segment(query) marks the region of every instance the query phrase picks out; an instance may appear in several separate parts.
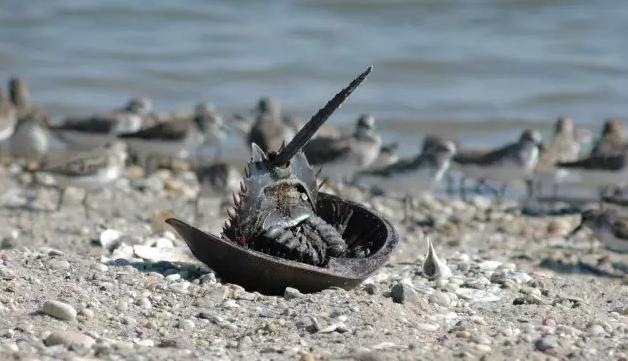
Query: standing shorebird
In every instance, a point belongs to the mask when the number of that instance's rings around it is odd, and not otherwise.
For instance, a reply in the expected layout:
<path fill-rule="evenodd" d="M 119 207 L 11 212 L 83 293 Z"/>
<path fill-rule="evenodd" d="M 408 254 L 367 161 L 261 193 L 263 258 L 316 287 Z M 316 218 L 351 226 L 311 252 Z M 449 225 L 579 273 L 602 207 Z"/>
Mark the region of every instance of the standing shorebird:
<path fill-rule="evenodd" d="M 1 87 L 0 90 L 0 142 L 1 142 L 11 137 L 14 131 L 17 120 L 17 112 L 13 104 L 10 99 L 5 93 Z"/>
<path fill-rule="evenodd" d="M 374 162 L 370 165 L 369 169 L 376 169 L 384 167 L 393 164 L 399 160 L 399 155 L 398 153 L 399 143 L 397 142 L 386 144 L 381 144 L 378 155 Z"/>
<path fill-rule="evenodd" d="M 628 145 L 625 145 L 621 153 L 613 153 L 609 155 L 593 155 L 583 159 L 571 162 L 565 162 L 557 164 L 559 168 L 567 173 L 563 178 L 563 182 L 574 184 L 588 188 L 597 188 L 603 198 L 608 189 L 613 188 L 620 188 L 628 185 Z"/>
<path fill-rule="evenodd" d="M 384 167 L 362 171 L 358 173 L 357 178 L 358 182 L 364 183 L 404 196 L 404 208 L 405 220 L 409 220 L 409 211 L 411 204 L 411 194 L 422 193 L 430 193 L 436 184 L 440 182 L 448 169 L 452 158 L 456 152 L 456 147 L 453 142 L 432 137 L 427 137 L 424 141 L 421 153 L 414 157 L 403 159 Z"/>
<path fill-rule="evenodd" d="M 261 98 L 258 104 L 258 115 L 253 125 L 250 130 L 248 138 L 248 144 L 256 143 L 264 152 L 277 151 L 284 142 L 290 141 L 295 134 L 298 127 L 294 122 L 293 118 L 284 117 L 281 113 L 280 107 L 277 101 L 269 97 Z"/>
<path fill-rule="evenodd" d="M 623 152 L 623 150 L 628 144 L 623 124 L 620 120 L 612 119 L 605 123 L 602 131 L 601 138 L 597 141 L 592 150 L 590 156 L 609 156 L 616 155 Z"/>
<path fill-rule="evenodd" d="M 103 149 L 92 150 L 84 152 L 64 160 L 57 162 L 44 163 L 41 170 L 54 176 L 59 193 L 57 206 L 57 210 L 61 209 L 66 189 L 71 186 L 83 189 L 85 192 L 82 202 L 86 215 L 88 215 L 88 208 L 87 201 L 89 193 L 100 190 L 117 180 L 123 173 L 127 156 L 125 143 L 120 142 L 108 143 Z"/>
<path fill-rule="evenodd" d="M 554 195 L 557 194 L 560 181 L 565 176 L 565 172 L 557 168 L 556 165 L 561 162 L 570 162 L 578 159 L 580 152 L 581 144 L 576 134 L 575 123 L 573 119 L 566 117 L 559 117 L 555 125 L 554 134 L 552 139 L 543 150 L 540 155 L 535 171 L 532 187 L 530 191 L 541 194 L 543 183 L 548 183 L 554 186 Z"/>
<path fill-rule="evenodd" d="M 375 118 L 369 115 L 361 115 L 358 119 L 353 134 L 347 136 L 336 138 L 317 137 L 313 139 L 303 148 L 310 165 L 322 167 L 322 173 L 327 177 L 334 180 L 345 180 L 351 177 L 357 172 L 368 168 L 377 158 L 379 154 L 381 145 L 381 138 L 375 133 Z"/>
<path fill-rule="evenodd" d="M 161 123 L 134 133 L 121 134 L 117 137 L 127 143 L 130 152 L 149 172 L 154 171 L 162 160 L 183 159 L 188 159 L 193 152 L 206 140 L 208 132 L 223 132 L 222 119 L 209 113 L 205 104 L 200 104 L 196 108 L 193 116 L 189 118 L 179 119 Z M 223 138 L 219 135 L 212 136 Z"/>
<path fill-rule="evenodd" d="M 145 117 L 149 115 L 152 110 L 152 103 L 148 98 L 142 97 L 137 97 L 131 99 L 124 107 L 102 114 L 96 114 L 86 117 L 78 118 L 80 117 L 69 118 L 65 120 L 60 124 L 50 127 L 51 131 L 61 139 L 79 149 L 91 149 L 102 146 L 115 139 L 116 136 L 120 134 L 138 132 L 143 126 Z"/>
<path fill-rule="evenodd" d="M 380 168 L 364 170 L 358 173 L 358 180 L 377 185 L 380 188 L 405 194 L 410 194 L 416 192 L 431 192 L 434 186 L 441 181 L 450 164 L 452 158 L 456 151 L 456 147 L 453 142 L 446 140 L 442 140 L 436 141 L 430 137 L 429 142 L 425 142 L 421 153 L 411 158 L 401 159 L 389 165 Z"/>
<path fill-rule="evenodd" d="M 498 195 L 503 198 L 507 187 L 512 182 L 518 180 L 525 181 L 531 176 L 537 164 L 542 146 L 542 139 L 541 135 L 537 130 L 524 130 L 518 141 L 485 153 L 473 154 L 459 154 L 453 157 L 458 167 L 465 176 L 479 180 L 486 179 L 504 183 Z"/>
<path fill-rule="evenodd" d="M 572 231 L 570 236 L 575 234 L 584 227 L 588 227 L 592 230 L 596 238 L 604 244 L 610 250 L 622 253 L 628 253 L 628 215 L 620 213 L 617 209 L 596 209 L 584 211 L 581 216 L 581 223 Z"/>

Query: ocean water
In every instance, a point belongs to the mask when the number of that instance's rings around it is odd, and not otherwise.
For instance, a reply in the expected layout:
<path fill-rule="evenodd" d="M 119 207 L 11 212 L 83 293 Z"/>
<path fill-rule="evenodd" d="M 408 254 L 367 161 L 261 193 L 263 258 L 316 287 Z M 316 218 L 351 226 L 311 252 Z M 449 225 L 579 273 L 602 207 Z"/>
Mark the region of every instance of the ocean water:
<path fill-rule="evenodd" d="M 557 115 L 572 115 L 580 124 L 597 128 L 606 117 L 628 117 L 628 3 L 617 1 L 531 0 L 369 0 L 365 1 L 343 0 L 212 1 L 172 0 L 131 1 L 45 0 L 5 0 L 0 3 L 0 82 L 16 74 L 30 82 L 33 98 L 47 106 L 56 117 L 101 111 L 123 104 L 130 96 L 143 95 L 153 98 L 157 110 L 165 111 L 192 107 L 198 100 L 211 100 L 220 110 L 247 112 L 261 95 L 275 95 L 289 111 L 309 116 L 366 66 L 374 64 L 374 73 L 333 119 L 333 123 L 348 125 L 363 111 L 376 115 L 387 139 L 399 139 L 414 146 L 424 132 L 455 133 L 474 143 L 496 143 L 515 136 L 523 126 L 538 127 L 547 132 Z"/>

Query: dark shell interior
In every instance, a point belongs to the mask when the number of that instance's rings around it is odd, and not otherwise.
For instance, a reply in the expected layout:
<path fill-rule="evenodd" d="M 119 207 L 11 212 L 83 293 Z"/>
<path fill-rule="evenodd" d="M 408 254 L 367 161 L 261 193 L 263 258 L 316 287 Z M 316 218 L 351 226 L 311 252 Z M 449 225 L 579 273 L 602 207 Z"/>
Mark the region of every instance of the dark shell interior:
<path fill-rule="evenodd" d="M 333 286 L 348 289 L 356 286 L 385 263 L 398 241 L 398 236 L 392 225 L 380 216 L 357 203 L 346 201 L 332 195 L 320 193 L 317 205 L 317 214 L 326 221 L 331 222 L 338 207 L 351 207 L 353 214 L 343 235 L 350 247 L 361 247 L 370 249 L 370 256 L 362 258 L 331 258 L 326 267 L 318 267 L 273 256 L 241 247 L 233 242 L 204 232 L 179 220 L 172 218 L 167 221 L 184 239 L 196 257 L 211 268 L 224 281 L 240 285 L 250 291 L 257 291 L 267 294 L 282 294 L 286 287 L 294 287 L 303 292 L 316 292 Z"/>

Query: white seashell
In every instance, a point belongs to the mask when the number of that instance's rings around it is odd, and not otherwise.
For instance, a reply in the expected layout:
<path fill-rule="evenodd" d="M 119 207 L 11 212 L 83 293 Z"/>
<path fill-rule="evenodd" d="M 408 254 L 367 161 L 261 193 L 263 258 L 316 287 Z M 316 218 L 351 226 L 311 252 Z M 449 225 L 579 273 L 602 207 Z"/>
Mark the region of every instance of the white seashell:
<path fill-rule="evenodd" d="M 425 261 L 423 265 L 423 272 L 428 278 L 433 279 L 447 279 L 451 277 L 452 273 L 450 269 L 443 260 L 440 260 L 435 251 L 432 243 L 430 238 L 426 237 L 427 244 L 428 248 L 428 253 L 426 257 Z"/>

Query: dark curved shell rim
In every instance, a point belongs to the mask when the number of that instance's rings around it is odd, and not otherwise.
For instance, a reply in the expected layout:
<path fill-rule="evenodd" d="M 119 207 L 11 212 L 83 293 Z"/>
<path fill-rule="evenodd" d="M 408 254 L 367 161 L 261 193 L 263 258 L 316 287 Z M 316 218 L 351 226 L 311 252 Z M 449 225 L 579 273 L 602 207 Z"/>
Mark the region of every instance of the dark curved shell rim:
<path fill-rule="evenodd" d="M 248 289 L 252 289 L 267 293 L 281 293 L 288 286 L 297 288 L 304 292 L 313 292 L 334 286 L 350 289 L 356 286 L 385 263 L 398 243 L 398 235 L 393 226 L 376 212 L 354 202 L 342 200 L 338 197 L 324 193 L 319 193 L 319 202 L 338 202 L 346 204 L 354 210 L 354 217 L 361 216 L 372 219 L 366 221 L 379 221 L 371 227 L 379 228 L 378 234 L 385 238 L 380 240 L 381 246 L 373 254 L 363 258 L 331 258 L 326 267 L 319 267 L 270 255 L 242 247 L 229 240 L 206 233 L 176 218 L 166 220 L 184 240 L 195 256 L 209 267 L 224 280 L 241 285 Z M 220 255 L 241 258 L 235 263 L 231 260 L 221 259 Z M 253 274 L 246 272 L 246 268 L 258 272 Z M 236 263 L 243 265 L 243 269 L 234 267 Z M 352 220 L 353 223 L 361 220 Z"/>

